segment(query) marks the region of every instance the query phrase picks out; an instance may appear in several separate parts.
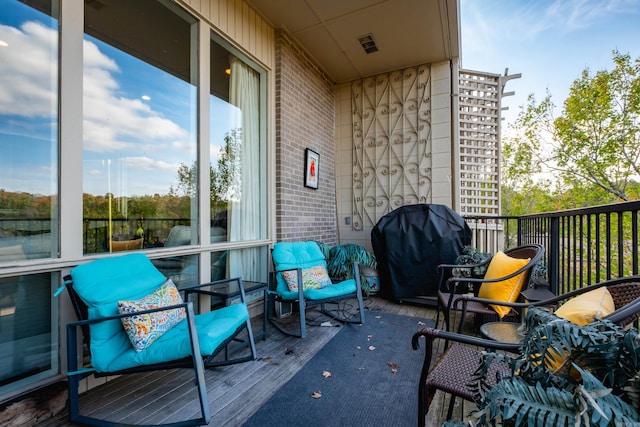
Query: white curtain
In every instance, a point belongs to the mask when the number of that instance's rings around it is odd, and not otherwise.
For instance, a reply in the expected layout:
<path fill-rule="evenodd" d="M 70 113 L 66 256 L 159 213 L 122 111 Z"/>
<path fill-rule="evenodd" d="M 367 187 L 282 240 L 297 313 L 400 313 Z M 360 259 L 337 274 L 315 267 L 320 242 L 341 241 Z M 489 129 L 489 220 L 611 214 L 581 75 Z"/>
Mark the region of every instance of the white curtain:
<path fill-rule="evenodd" d="M 240 241 L 256 239 L 260 238 L 260 178 L 261 174 L 259 154 L 260 147 L 259 132 L 259 75 L 252 69 L 237 58 L 231 56 L 230 61 L 231 68 L 230 85 L 230 103 L 240 109 L 242 116 L 242 131 L 241 156 L 239 176 L 240 184 L 240 195 L 232 200 L 231 205 L 229 223 L 231 241 Z M 241 251 L 231 251 L 229 261 L 229 277 L 241 276 L 247 280 L 257 280 L 261 277 L 258 270 L 260 268 L 259 249 L 246 249 Z"/>

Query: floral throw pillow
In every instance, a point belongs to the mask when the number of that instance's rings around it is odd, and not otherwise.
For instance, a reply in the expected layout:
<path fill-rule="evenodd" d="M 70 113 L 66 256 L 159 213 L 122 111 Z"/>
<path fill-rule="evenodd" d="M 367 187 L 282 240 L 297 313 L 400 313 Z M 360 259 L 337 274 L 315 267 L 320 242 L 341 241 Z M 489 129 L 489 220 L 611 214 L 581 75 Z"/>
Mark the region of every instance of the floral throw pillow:
<path fill-rule="evenodd" d="M 332 284 L 326 268 L 323 264 L 311 267 L 302 269 L 303 290 L 312 289 L 320 289 Z M 297 270 L 290 270 L 288 271 L 282 272 L 282 276 L 291 292 L 298 291 L 298 281 Z"/>
<path fill-rule="evenodd" d="M 144 351 L 147 348 L 167 331 L 186 317 L 185 308 L 160 311 L 139 315 L 135 315 L 121 319 L 128 336 L 136 352 Z M 140 299 L 131 301 L 118 301 L 118 310 L 120 314 L 131 313 L 150 309 L 170 306 L 183 303 L 182 299 L 177 288 L 170 278 L 160 288 L 148 295 Z"/>

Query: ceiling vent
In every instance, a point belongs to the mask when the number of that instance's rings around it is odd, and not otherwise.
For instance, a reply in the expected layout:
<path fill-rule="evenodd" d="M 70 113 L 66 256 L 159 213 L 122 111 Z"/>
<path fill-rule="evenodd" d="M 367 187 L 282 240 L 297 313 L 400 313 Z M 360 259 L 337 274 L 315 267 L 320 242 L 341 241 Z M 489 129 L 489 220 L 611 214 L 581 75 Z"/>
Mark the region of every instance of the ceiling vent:
<path fill-rule="evenodd" d="M 369 54 L 378 51 L 378 48 L 372 33 L 369 33 L 358 37 L 358 40 L 366 53 Z"/>

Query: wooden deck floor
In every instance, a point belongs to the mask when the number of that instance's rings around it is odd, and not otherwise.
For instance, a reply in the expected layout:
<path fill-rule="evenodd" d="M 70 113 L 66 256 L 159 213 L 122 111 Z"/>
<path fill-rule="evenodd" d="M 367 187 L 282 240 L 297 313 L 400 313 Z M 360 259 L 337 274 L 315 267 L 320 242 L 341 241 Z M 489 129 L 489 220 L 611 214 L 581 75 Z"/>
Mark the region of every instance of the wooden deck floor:
<path fill-rule="evenodd" d="M 340 330 L 336 327 L 309 326 L 306 339 L 287 337 L 269 325 L 267 338 L 256 342 L 259 360 L 216 368 L 205 372 L 212 418 L 210 426 L 240 426 Z M 93 389 L 81 396 L 82 414 L 106 416 L 113 421 L 154 424 L 194 417 L 198 414 L 198 401 L 193 384 L 192 371 L 183 369 L 143 374 L 121 376 Z M 435 319 L 436 310 L 422 305 L 393 302 L 374 296 L 365 299 L 366 311 L 380 311 L 427 319 Z M 427 417 L 427 426 L 440 425 L 447 406 L 438 392 L 431 406 L 432 410 Z M 46 427 L 70 426 L 66 412 L 38 425 Z M 454 413 L 457 420 L 461 418 L 461 408 L 457 407 Z M 257 319 L 254 332 L 261 328 L 261 319 Z M 465 406 L 464 411 L 468 412 L 469 408 Z"/>

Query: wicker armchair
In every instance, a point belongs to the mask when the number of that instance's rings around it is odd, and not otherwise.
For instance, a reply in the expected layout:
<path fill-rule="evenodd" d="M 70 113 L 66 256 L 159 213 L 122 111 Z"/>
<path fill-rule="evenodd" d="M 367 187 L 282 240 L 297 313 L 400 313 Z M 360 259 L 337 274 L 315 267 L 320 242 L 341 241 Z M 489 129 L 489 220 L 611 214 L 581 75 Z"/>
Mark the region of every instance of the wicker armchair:
<path fill-rule="evenodd" d="M 425 426 L 425 418 L 436 391 L 440 390 L 451 395 L 448 408 L 447 419 L 451 418 L 455 398 L 459 397 L 470 402 L 474 402 L 474 391 L 468 387 L 474 373 L 480 366 L 482 359 L 481 349 L 486 349 L 518 352 L 521 344 L 511 344 L 430 328 L 418 330 L 413 336 L 412 343 L 414 350 L 418 350 L 420 338 L 424 336 L 426 349 L 419 385 L 418 417 L 420 426 Z M 557 304 L 581 294 L 606 286 L 612 297 L 617 310 L 603 318 L 622 326 L 628 326 L 640 318 L 640 275 L 606 281 L 560 295 L 550 299 L 533 303 L 515 303 L 515 308 L 523 309 L 534 306 L 549 306 Z M 450 344 L 431 368 L 431 364 L 434 353 L 434 344 L 436 339 L 445 339 Z M 492 372 L 508 369 L 506 365 L 492 366 Z M 495 378 L 495 374 L 486 377 Z"/>
<path fill-rule="evenodd" d="M 501 301 L 478 298 L 479 288 L 484 284 L 489 285 L 509 279 L 523 274 L 522 283 L 522 289 L 526 289 L 532 277 L 533 270 L 544 254 L 544 247 L 537 244 L 531 244 L 505 250 L 504 254 L 517 259 L 529 259 L 528 263 L 514 272 L 503 277 L 493 279 L 466 277 L 449 277 L 453 269 L 466 268 L 472 269 L 490 264 L 491 259 L 479 264 L 463 265 L 443 264 L 437 267 L 441 276 L 441 283 L 437 294 L 438 300 L 438 312 L 436 320 L 437 326 L 442 311 L 446 330 L 452 330 L 451 326 L 452 314 L 456 311 L 461 312 L 460 321 L 457 331 L 461 333 L 466 313 L 473 313 L 476 317 L 476 324 L 498 319 L 496 312 L 489 304 L 512 307 L 502 320 L 509 321 L 515 321 L 522 320 L 521 315 L 512 305 Z M 463 292 L 462 288 L 467 289 L 470 285 L 473 289 L 473 296 Z"/>

